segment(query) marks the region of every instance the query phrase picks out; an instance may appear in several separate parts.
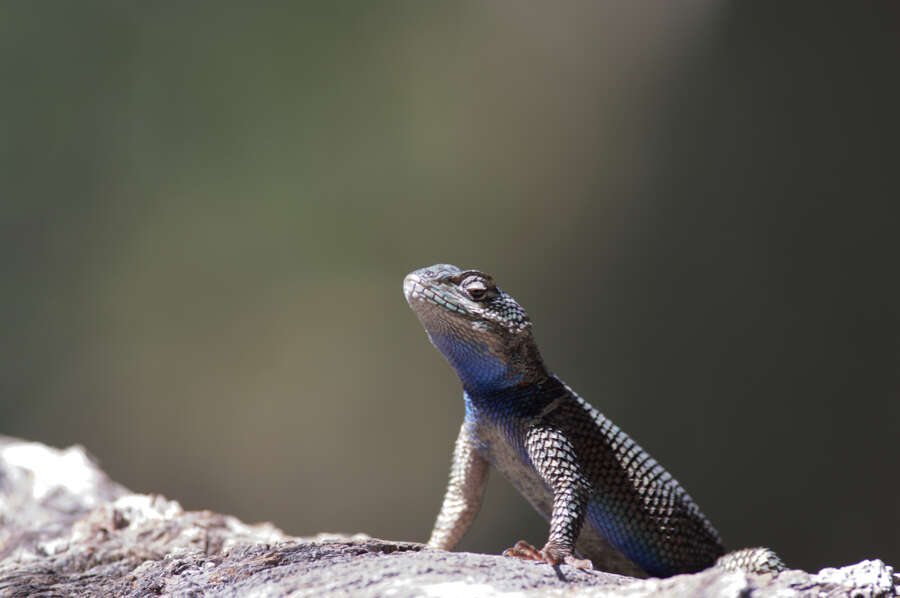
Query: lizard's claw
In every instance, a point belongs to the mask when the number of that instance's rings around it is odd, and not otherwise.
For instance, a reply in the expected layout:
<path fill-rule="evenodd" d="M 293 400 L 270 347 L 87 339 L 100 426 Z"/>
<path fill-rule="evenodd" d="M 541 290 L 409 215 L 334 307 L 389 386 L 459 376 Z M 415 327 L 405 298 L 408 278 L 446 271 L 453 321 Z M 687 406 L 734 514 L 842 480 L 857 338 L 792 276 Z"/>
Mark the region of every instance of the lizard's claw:
<path fill-rule="evenodd" d="M 586 559 L 577 559 L 570 551 L 548 542 L 544 549 L 540 551 L 524 540 L 520 540 L 512 547 L 506 550 L 502 554 L 503 556 L 519 558 L 547 563 L 553 566 L 564 564 L 581 569 L 593 569 L 591 561 Z"/>

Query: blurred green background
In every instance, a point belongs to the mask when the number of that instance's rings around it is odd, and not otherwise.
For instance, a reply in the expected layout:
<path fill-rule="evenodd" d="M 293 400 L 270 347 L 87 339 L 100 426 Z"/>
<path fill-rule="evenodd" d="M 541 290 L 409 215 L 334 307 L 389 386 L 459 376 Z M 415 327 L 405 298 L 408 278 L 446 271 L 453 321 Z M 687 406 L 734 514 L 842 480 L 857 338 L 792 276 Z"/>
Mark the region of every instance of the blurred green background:
<path fill-rule="evenodd" d="M 61 446 L 80 442 L 96 455 L 111 476 L 136 491 L 164 493 L 191 509 L 211 508 L 251 521 L 270 520 L 292 534 L 357 530 L 392 539 L 424 540 L 437 513 L 463 408 L 457 381 L 402 300 L 401 280 L 412 269 L 443 261 L 487 270 L 528 309 L 549 366 L 661 460 L 696 498 L 732 547 L 769 544 L 795 566 L 814 569 L 876 556 L 900 565 L 897 423 L 900 415 L 900 284 L 898 280 L 898 30 L 898 3 L 609 3 L 522 3 L 510 1 L 438 3 L 4 2 L 0 7 L 0 202 L 3 334 L 0 340 L 0 432 Z M 497 552 L 521 537 L 542 544 L 547 527 L 499 476 L 493 476 L 482 513 L 461 549 Z"/>

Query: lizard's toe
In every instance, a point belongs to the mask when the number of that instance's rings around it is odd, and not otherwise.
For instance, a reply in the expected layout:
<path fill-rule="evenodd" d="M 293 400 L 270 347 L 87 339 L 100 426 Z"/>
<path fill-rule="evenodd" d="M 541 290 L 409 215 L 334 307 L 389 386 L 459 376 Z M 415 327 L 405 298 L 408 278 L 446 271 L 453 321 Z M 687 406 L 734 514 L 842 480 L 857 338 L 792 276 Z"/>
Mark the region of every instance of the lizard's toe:
<path fill-rule="evenodd" d="M 541 561 L 545 560 L 541 552 L 532 545 L 523 540 L 520 540 L 512 547 L 505 550 L 501 555 L 508 557 L 520 558 L 528 560 Z"/>
<path fill-rule="evenodd" d="M 559 545 L 552 542 L 548 542 L 541 552 L 544 561 L 554 566 L 561 564 L 565 564 L 580 569 L 593 569 L 591 561 L 586 559 L 577 559 L 574 555 L 571 549 Z"/>
<path fill-rule="evenodd" d="M 562 561 L 567 565 L 580 569 L 593 570 L 593 566 L 591 561 L 587 559 L 578 559 L 573 556 L 575 555 L 569 555 Z"/>

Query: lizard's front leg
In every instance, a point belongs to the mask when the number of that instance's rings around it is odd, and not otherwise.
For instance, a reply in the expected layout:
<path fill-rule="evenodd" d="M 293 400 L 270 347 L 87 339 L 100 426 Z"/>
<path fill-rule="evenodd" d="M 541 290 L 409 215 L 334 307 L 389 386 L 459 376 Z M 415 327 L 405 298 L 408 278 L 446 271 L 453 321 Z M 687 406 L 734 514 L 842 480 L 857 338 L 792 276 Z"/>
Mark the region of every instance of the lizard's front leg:
<path fill-rule="evenodd" d="M 440 511 L 428 542 L 428 546 L 450 551 L 458 542 L 470 526 L 480 508 L 486 484 L 488 461 L 478 454 L 475 441 L 468 426 L 468 422 L 464 421 L 456 442 L 448 485 Z"/>
<path fill-rule="evenodd" d="M 582 528 L 589 498 L 591 493 L 591 487 L 580 465 L 573 446 L 560 430 L 551 427 L 535 426 L 527 432 L 525 442 L 526 451 L 536 471 L 553 492 L 553 501 L 549 539 L 540 552 L 526 542 L 520 541 L 513 547 L 505 551 L 503 555 L 545 561 L 554 566 L 563 563 L 580 568 L 592 568 L 591 561 L 574 558 L 574 547 Z"/>

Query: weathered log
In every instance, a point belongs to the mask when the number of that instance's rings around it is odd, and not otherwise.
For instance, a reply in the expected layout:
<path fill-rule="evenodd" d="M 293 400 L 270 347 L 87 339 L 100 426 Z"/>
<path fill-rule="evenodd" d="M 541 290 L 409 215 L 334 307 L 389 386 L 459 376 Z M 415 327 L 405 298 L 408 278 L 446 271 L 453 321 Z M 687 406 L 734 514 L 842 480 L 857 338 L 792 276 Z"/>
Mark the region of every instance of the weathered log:
<path fill-rule="evenodd" d="M 208 511 L 185 512 L 178 503 L 159 496 L 134 494 L 109 479 L 80 446 L 60 451 L 40 444 L 0 437 L 0 596 L 93 596 L 253 597 L 309 596 L 553 596 L 630 597 L 655 596 L 897 596 L 899 580 L 889 566 L 876 559 L 812 574 L 793 569 L 776 575 L 754 575 L 713 570 L 665 579 L 638 580 L 602 572 L 560 568 L 496 556 L 431 550 L 418 543 L 379 540 L 365 536 L 320 535 L 312 538 L 290 537 L 269 523 L 248 525 L 233 517 Z"/>

